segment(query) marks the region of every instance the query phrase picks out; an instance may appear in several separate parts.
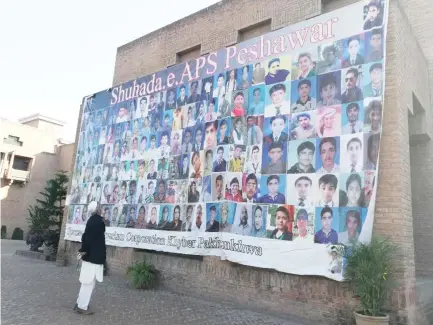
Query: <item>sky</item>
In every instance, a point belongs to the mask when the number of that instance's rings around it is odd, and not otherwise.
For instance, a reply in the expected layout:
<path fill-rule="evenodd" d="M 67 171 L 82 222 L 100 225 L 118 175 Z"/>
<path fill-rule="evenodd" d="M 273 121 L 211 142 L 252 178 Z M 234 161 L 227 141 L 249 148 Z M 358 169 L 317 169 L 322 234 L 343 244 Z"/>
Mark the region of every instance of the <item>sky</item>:
<path fill-rule="evenodd" d="M 116 53 L 118 47 L 217 2 L 216 0 L 190 0 L 186 1 L 170 0 L 126 0 L 122 1 L 104 0 L 77 0 L 73 1 L 39 0 L 23 0 L 21 1 L 4 1 L 0 15 L 0 42 L 1 46 L 0 57 L 0 116 L 15 121 L 19 118 L 39 113 L 65 122 L 63 138 L 70 141 L 74 141 L 80 105 L 83 97 L 111 87 L 113 78 Z"/>

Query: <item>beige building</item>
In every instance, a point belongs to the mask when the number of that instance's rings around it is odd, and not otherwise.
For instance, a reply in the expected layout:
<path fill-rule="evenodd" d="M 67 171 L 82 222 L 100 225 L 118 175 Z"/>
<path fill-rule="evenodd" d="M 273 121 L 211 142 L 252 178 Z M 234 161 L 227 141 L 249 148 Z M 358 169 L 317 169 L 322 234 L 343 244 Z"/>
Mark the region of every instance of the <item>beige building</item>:
<path fill-rule="evenodd" d="M 74 149 L 74 144 L 68 143 L 59 138 L 65 122 L 37 114 L 20 119 L 18 123 L 4 119 L 0 119 L 0 147 L 1 157 L 0 164 L 1 186 L 0 192 L 1 204 L 1 225 L 7 226 L 7 235 L 9 239 L 15 227 L 19 227 L 24 230 L 24 237 L 28 230 L 27 218 L 29 214 L 27 210 L 29 206 L 35 204 L 40 191 L 42 191 L 47 181 L 59 170 L 70 171 Z"/>
<path fill-rule="evenodd" d="M 433 8 L 430 0 L 391 0 L 388 30 L 386 76 L 386 91 L 383 132 L 381 141 L 380 170 L 375 216 L 374 233 L 391 237 L 401 248 L 399 286 L 392 296 L 393 324 L 433 324 L 433 318 L 433 140 Z M 175 290 L 185 293 L 203 295 L 270 311 L 275 311 L 323 322 L 335 320 L 337 313 L 347 304 L 352 306 L 357 303 L 347 283 L 338 283 L 325 278 L 293 275 L 239 265 L 213 257 L 200 258 L 135 250 L 131 248 L 109 247 L 108 260 L 111 269 L 121 272 L 134 261 L 145 259 L 164 272 L 165 284 Z M 313 17 L 355 2 L 355 0 L 224 0 L 118 48 L 113 81 L 113 86 L 146 75 L 176 64 Z M 66 243 L 66 253 L 73 257 L 77 249 L 76 243 Z"/>

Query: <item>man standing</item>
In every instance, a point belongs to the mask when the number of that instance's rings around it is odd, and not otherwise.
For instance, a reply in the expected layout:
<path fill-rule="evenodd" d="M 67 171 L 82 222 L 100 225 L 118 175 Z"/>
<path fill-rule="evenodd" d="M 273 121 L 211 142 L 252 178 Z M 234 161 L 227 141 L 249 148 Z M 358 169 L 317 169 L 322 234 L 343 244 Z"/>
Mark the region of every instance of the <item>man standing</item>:
<path fill-rule="evenodd" d="M 88 309 L 90 300 L 96 281 L 101 282 L 103 281 L 103 277 L 104 265 L 106 261 L 105 226 L 103 219 L 99 213 L 97 203 L 93 200 L 89 205 L 88 210 L 91 216 L 87 222 L 86 227 L 81 239 L 82 245 L 79 250 L 82 263 L 80 274 L 80 278 L 81 286 L 77 301 L 73 310 L 79 314 L 90 315 L 94 313 Z"/>

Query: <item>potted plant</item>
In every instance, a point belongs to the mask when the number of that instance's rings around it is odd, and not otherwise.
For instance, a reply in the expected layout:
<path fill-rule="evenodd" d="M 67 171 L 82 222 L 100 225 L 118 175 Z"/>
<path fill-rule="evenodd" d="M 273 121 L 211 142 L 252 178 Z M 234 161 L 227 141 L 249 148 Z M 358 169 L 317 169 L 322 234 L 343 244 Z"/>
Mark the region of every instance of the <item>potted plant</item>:
<path fill-rule="evenodd" d="M 369 244 L 359 243 L 352 247 L 346 255 L 344 278 L 349 281 L 353 286 L 355 294 L 359 297 L 360 301 L 361 309 L 355 312 L 356 325 L 369 325 L 371 324 L 384 325 L 389 325 L 389 315 L 384 311 L 384 307 L 389 295 L 390 291 L 394 285 L 393 279 L 393 275 L 396 271 L 393 262 L 396 250 L 396 246 L 388 240 L 373 238 Z"/>

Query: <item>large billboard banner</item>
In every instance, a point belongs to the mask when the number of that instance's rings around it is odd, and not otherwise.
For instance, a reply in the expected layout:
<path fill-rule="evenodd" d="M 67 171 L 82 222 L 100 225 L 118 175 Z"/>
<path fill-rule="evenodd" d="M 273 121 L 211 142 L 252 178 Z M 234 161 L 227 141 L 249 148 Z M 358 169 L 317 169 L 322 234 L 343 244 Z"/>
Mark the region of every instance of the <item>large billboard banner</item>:
<path fill-rule="evenodd" d="M 196 255 L 210 255 L 247 265 L 303 275 L 320 275 L 341 281 L 343 262 L 337 244 L 352 245 L 359 241 L 368 242 L 372 234 L 383 109 L 387 3 L 383 0 L 375 2 L 363 1 L 236 45 L 85 97 L 71 190 L 68 197 L 69 211 L 65 240 L 80 241 L 88 218 L 87 205 L 94 200 L 99 203 L 106 225 L 106 243 L 110 245 Z"/>

